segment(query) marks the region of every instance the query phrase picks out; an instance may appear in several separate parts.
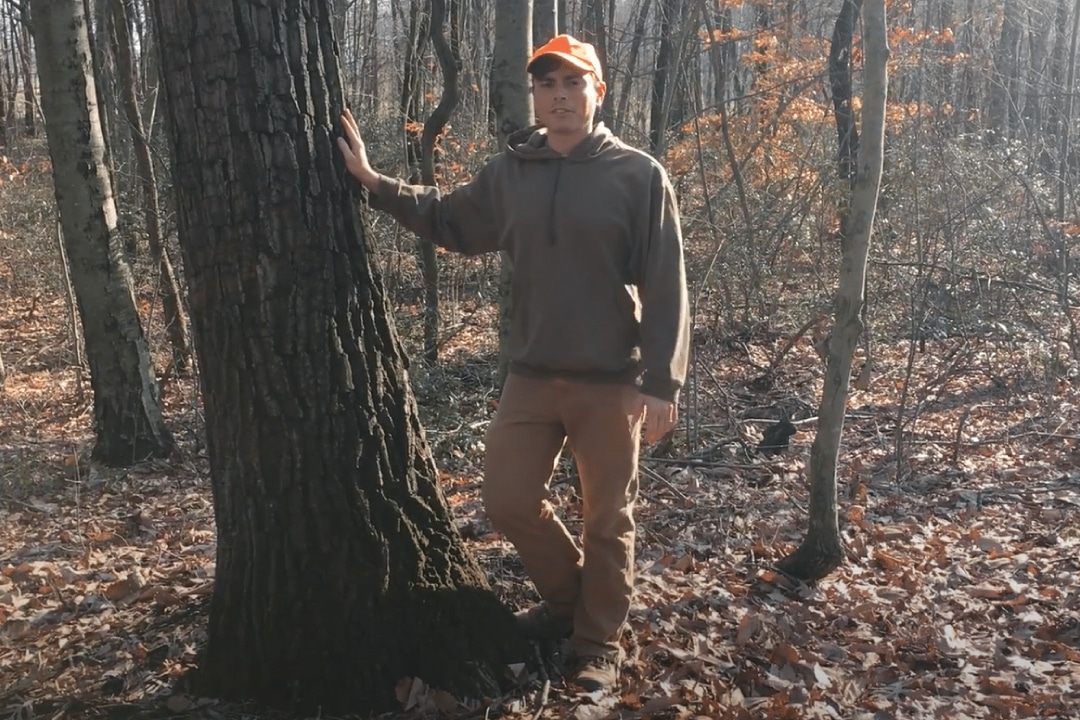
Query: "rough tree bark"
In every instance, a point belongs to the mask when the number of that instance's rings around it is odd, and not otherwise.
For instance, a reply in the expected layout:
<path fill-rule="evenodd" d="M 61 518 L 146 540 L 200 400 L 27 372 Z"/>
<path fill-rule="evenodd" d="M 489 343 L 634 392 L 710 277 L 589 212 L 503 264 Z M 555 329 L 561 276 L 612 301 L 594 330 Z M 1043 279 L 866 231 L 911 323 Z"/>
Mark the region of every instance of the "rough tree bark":
<path fill-rule="evenodd" d="M 163 320 L 172 350 L 173 367 L 178 372 L 185 372 L 189 366 L 191 354 L 188 320 L 183 304 L 179 281 L 163 241 L 160 219 L 160 207 L 157 184 L 149 140 L 147 136 L 136 91 L 136 75 L 126 5 L 130 0 L 108 0 L 112 46 L 121 101 L 132 139 L 139 180 L 143 194 L 143 208 L 147 239 L 151 255 L 159 270 L 158 291 L 162 304 Z"/>
<path fill-rule="evenodd" d="M 82 323 L 94 397 L 94 414 L 97 439 L 92 456 L 106 464 L 124 466 L 151 456 L 165 456 L 173 447 L 172 437 L 164 423 L 148 346 L 138 317 L 130 272 L 116 233 L 116 211 L 106 164 L 84 3 L 80 0 L 31 0 L 31 10 L 44 117 L 63 237 Z"/>
<path fill-rule="evenodd" d="M 343 98 L 327 0 L 294 0 L 246 5 L 157 0 L 150 5 L 159 40 L 173 154 L 180 238 L 185 255 L 190 307 L 202 383 L 218 539 L 216 578 L 206 647 L 195 682 L 199 693 L 310 713 L 376 713 L 395 707 L 394 685 L 408 676 L 471 698 L 494 692 L 505 661 L 527 654 L 514 640 L 509 613 L 498 603 L 455 530 L 409 388 L 406 365 L 369 240 L 352 207 L 352 188 L 334 144 Z"/>
<path fill-rule="evenodd" d="M 532 96 L 525 67 L 530 54 L 530 38 L 534 36 L 531 26 L 534 16 L 531 0 L 499 3 L 496 7 L 495 40 L 490 82 L 491 106 L 496 118 L 498 145 L 502 148 L 510 134 L 531 124 L 533 116 Z M 501 388 L 509 369 L 508 343 L 513 302 L 512 293 L 513 267 L 508 253 L 500 253 L 501 262 L 499 292 L 499 345 L 498 380 Z M 540 0 L 553 8 L 552 0 Z"/>
<path fill-rule="evenodd" d="M 834 313 L 835 323 L 829 349 L 823 393 L 818 413 L 818 431 L 812 444 L 809 472 L 810 494 L 808 532 L 799 548 L 777 564 L 779 569 L 798 578 L 812 580 L 824 577 L 842 563 L 843 554 L 839 534 L 836 489 L 836 469 L 845 415 L 853 355 L 862 327 L 860 313 L 864 298 L 867 259 L 883 166 L 888 47 L 884 0 L 865 0 L 864 41 L 863 137 L 859 147 L 846 233 L 842 239 L 842 255 Z"/>

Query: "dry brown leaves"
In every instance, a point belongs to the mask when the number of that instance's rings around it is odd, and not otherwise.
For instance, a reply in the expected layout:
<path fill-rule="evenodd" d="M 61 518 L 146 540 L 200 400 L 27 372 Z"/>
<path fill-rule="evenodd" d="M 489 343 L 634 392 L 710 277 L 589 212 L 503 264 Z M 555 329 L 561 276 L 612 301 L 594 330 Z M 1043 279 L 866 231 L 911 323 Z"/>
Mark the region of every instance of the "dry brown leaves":
<path fill-rule="evenodd" d="M 604 696 L 578 696 L 555 677 L 545 693 L 540 675 L 510 696 L 466 706 L 411 677 L 400 685 L 404 717 L 431 714 L 544 718 L 1069 718 L 1080 704 L 1080 476 L 1077 466 L 1078 392 L 1069 384 L 988 384 L 985 373 L 958 374 L 916 399 L 918 419 L 907 424 L 905 463 L 892 458 L 898 374 L 886 374 L 852 397 L 840 467 L 841 527 L 851 557 L 841 569 L 814 587 L 794 583 L 771 569 L 774 562 L 798 545 L 806 522 L 805 464 L 814 424 L 801 425 L 790 451 L 766 460 L 741 455 L 732 437 L 752 448 L 763 426 L 745 419 L 754 408 L 797 400 L 812 407 L 822 373 L 809 346 L 794 351 L 772 391 L 753 391 L 743 358 L 733 351 L 699 351 L 702 373 L 695 448 L 679 438 L 672 458 L 643 461 L 637 591 L 625 643 L 628 655 L 617 692 Z M 166 386 L 169 414 L 182 429 L 185 461 L 149 464 L 131 472 L 109 473 L 86 464 L 88 407 L 74 402 L 75 378 L 57 355 L 64 346 L 60 306 L 49 304 L 47 313 L 29 315 L 23 305 L 0 319 L 10 373 L 0 413 L 0 718 L 104 717 L 118 707 L 179 717 L 256 717 L 181 693 L 174 683 L 197 659 L 213 575 L 214 537 L 208 481 L 199 451 L 191 381 Z M 530 600 L 520 563 L 484 517 L 477 494 L 483 430 L 494 409 L 489 368 L 449 342 L 443 366 L 413 369 L 425 418 L 444 473 L 442 481 L 465 536 L 506 601 L 516 604 Z M 579 529 L 579 506 L 562 466 L 555 490 L 560 508 Z M 933 357 L 916 366 L 917 381 L 935 375 Z M 902 369 L 905 347 L 878 364 Z M 478 342 L 471 326 L 460 333 L 463 344 Z"/>

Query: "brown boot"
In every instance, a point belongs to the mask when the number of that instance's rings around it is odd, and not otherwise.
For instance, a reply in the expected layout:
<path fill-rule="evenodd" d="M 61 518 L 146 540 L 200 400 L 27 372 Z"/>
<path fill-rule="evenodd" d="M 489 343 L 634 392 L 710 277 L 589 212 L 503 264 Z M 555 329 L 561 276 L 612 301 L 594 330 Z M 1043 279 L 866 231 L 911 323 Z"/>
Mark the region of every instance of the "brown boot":
<path fill-rule="evenodd" d="M 560 615 L 553 612 L 549 605 L 544 602 L 524 610 L 517 611 L 514 615 L 515 623 L 520 631 L 526 638 L 534 640 L 559 640 L 569 637 L 573 630 L 573 618 L 569 615 Z"/>
<path fill-rule="evenodd" d="M 602 656 L 578 656 L 574 662 L 572 679 L 573 683 L 587 692 L 593 692 L 614 689 L 618 679 L 618 660 Z"/>

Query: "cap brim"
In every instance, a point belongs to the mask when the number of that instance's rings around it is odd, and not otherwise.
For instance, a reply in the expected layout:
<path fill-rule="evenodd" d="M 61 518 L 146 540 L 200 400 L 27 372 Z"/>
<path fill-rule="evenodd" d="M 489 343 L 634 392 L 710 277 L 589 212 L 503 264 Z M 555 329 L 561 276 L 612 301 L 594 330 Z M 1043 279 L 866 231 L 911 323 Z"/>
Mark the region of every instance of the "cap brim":
<path fill-rule="evenodd" d="M 546 52 L 531 59 L 526 69 L 527 72 L 531 72 L 534 65 L 538 60 L 544 57 L 556 57 L 568 64 L 587 73 L 595 73 L 596 71 L 588 62 L 569 54 L 565 53 L 552 51 L 553 52 Z"/>

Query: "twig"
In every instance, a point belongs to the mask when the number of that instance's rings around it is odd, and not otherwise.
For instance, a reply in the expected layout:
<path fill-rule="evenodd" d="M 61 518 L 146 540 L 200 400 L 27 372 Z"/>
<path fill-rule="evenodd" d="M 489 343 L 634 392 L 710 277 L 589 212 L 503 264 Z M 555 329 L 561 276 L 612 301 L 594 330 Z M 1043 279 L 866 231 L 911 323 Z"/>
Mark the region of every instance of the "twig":
<path fill-rule="evenodd" d="M 765 371 L 765 376 L 772 376 L 775 372 L 782 361 L 799 340 L 803 336 L 812 328 L 826 318 L 825 314 L 817 313 L 812 317 L 793 335 L 787 341 L 770 363 L 769 367 Z"/>
<path fill-rule="evenodd" d="M 545 677 L 540 694 L 534 705 L 532 720 L 539 720 L 546 704 L 549 696 L 551 685 L 550 678 Z"/>
<path fill-rule="evenodd" d="M 689 501 L 688 497 L 668 480 L 655 471 L 647 467 L 639 466 L 639 470 L 651 479 L 658 481 L 669 489 L 679 497 L 682 501 Z"/>
<path fill-rule="evenodd" d="M 547 702 L 550 691 L 551 683 L 550 677 L 547 671 L 545 660 L 538 644 L 533 643 L 532 647 L 540 678 L 542 682 L 541 692 L 533 705 L 532 716 L 533 720 L 539 719 Z"/>
<path fill-rule="evenodd" d="M 699 461 L 689 459 L 659 458 L 643 457 L 640 461 L 665 465 L 672 465 L 686 467 L 723 468 L 741 470 L 761 470 L 767 467 L 759 464 L 745 464 Z"/>
<path fill-rule="evenodd" d="M 769 418 L 740 418 L 740 422 L 758 422 L 772 425 L 780 422 L 780 420 Z M 818 416 L 812 416 L 812 417 L 796 420 L 790 419 L 789 422 L 795 426 L 799 426 L 813 423 L 818 421 Z M 852 417 L 852 413 L 848 413 L 846 417 Z"/>

